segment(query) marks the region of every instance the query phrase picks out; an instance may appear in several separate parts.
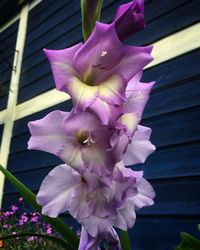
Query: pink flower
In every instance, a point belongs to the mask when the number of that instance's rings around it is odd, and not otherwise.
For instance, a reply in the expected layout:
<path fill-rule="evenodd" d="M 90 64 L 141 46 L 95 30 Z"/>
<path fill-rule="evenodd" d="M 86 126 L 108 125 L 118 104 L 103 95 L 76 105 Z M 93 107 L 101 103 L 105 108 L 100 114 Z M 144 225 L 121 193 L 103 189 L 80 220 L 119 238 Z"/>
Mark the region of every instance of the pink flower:
<path fill-rule="evenodd" d="M 21 226 L 25 224 L 28 220 L 28 216 L 27 218 L 26 213 L 25 213 L 20 216 L 19 225 L 21 225 Z"/>
<path fill-rule="evenodd" d="M 9 225 L 7 224 L 3 224 L 3 228 L 7 229 L 8 227 L 9 229 Z"/>
<path fill-rule="evenodd" d="M 31 236 L 27 238 L 27 240 L 28 242 L 33 241 L 38 237 Z"/>
<path fill-rule="evenodd" d="M 50 235 L 52 234 L 52 228 L 50 226 L 47 230 L 47 234 Z"/>
<path fill-rule="evenodd" d="M 17 212 L 19 208 L 17 206 L 13 205 L 12 204 L 11 209 L 15 214 L 16 210 Z"/>
<path fill-rule="evenodd" d="M 23 197 L 21 197 L 18 199 L 19 203 L 23 202 Z"/>
<path fill-rule="evenodd" d="M 41 218 L 40 217 L 39 215 L 34 213 L 30 220 L 30 222 L 39 222 L 37 221 Z"/>

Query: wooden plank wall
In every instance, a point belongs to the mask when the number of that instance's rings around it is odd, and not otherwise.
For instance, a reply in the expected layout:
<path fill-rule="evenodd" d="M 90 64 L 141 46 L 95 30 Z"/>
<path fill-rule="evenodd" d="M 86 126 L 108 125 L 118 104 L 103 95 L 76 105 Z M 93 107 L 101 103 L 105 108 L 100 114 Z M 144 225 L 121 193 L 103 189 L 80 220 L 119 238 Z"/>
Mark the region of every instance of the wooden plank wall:
<path fill-rule="evenodd" d="M 145 175 L 155 188 L 157 195 L 154 206 L 139 211 L 136 224 L 130 232 L 134 250 L 170 250 L 179 242 L 179 231 L 186 231 L 198 236 L 196 226 L 200 221 L 200 171 L 199 162 L 200 136 L 198 132 L 200 125 L 199 113 L 200 75 L 200 50 L 197 49 L 145 70 L 143 80 L 147 82 L 156 79 L 156 84 L 143 117 L 142 124 L 149 126 L 153 129 L 152 140 L 158 150 L 147 161 L 144 165 L 134 166 L 134 169 L 144 169 Z M 41 48 L 59 49 L 73 45 L 81 40 L 81 31 L 79 1 L 61 0 L 63 1 L 45 0 L 30 11 L 26 43 L 22 68 L 18 101 L 19 104 L 53 88 L 54 83 L 49 64 Z M 15 122 L 8 164 L 8 169 L 36 193 L 42 180 L 51 169 L 61 162 L 58 158 L 47 153 L 36 151 L 27 151 L 27 142 L 30 136 L 27 126 L 27 122 L 41 118 L 48 113 L 56 109 L 68 111 L 72 108 L 71 100 L 57 105 L 20 119 Z M 147 28 L 127 40 L 127 44 L 136 45 L 143 45 L 152 43 L 192 25 L 199 22 L 199 17 L 200 0 L 167 0 L 146 0 L 145 5 L 145 11 L 147 23 Z M 102 21 L 109 22 L 117 7 L 125 1 L 105 0 L 102 16 Z M 18 199 L 18 195 L 13 187 L 6 182 L 4 192 L 3 206 L 7 207 Z M 10 43 L 15 44 L 16 23 L 4 32 Z M 5 109 L 6 96 L 1 98 L 0 109 Z M 65 214 L 66 221 L 73 224 L 71 219 Z"/>
<path fill-rule="evenodd" d="M 17 31 L 19 22 L 17 20 L 15 23 L 10 26 L 0 34 L 0 88 L 0 110 L 1 110 L 5 109 L 7 105 L 8 95 L 10 84 L 10 80 L 12 71 L 12 67 L 15 50 L 15 46 L 17 35 Z"/>

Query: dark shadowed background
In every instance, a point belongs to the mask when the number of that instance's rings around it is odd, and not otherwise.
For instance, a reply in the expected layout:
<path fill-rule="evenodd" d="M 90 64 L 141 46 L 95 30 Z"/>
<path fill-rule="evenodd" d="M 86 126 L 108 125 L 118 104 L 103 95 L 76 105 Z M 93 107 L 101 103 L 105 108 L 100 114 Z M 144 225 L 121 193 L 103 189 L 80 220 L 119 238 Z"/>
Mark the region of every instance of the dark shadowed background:
<path fill-rule="evenodd" d="M 145 177 L 149 180 L 155 189 L 157 196 L 155 200 L 155 205 L 149 208 L 145 208 L 138 212 L 137 221 L 130 234 L 134 250 L 171 250 L 179 241 L 179 231 L 185 231 L 194 235 L 198 236 L 197 225 L 200 221 L 200 169 L 199 162 L 200 136 L 199 129 L 200 125 L 199 108 L 200 100 L 199 96 L 200 92 L 200 50 L 196 49 L 150 68 L 145 71 L 143 78 L 144 82 L 157 81 L 143 116 L 142 124 L 152 128 L 152 142 L 157 146 L 157 151 L 149 157 L 144 165 L 133 166 L 134 170 L 143 169 Z M 29 16 L 27 35 L 23 60 L 18 99 L 18 104 L 30 99 L 55 87 L 49 64 L 42 51 L 44 47 L 51 49 L 59 49 L 71 46 L 82 40 L 81 25 L 81 14 L 78 0 L 44 0 L 31 10 Z M 36 193 L 43 179 L 52 168 L 61 162 L 58 158 L 50 154 L 38 151 L 27 151 L 27 142 L 30 136 L 27 125 L 29 121 L 41 118 L 52 110 L 58 109 L 67 111 L 71 110 L 72 104 L 68 101 L 21 119 L 15 122 L 8 165 L 8 169 L 19 179 Z M 199 22 L 200 18 L 199 12 L 200 6 L 200 0 L 146 0 L 145 5 L 145 14 L 147 26 L 144 30 L 138 33 L 127 40 L 127 44 L 136 45 L 143 45 L 150 44 L 169 35 Z M 18 26 L 18 20 L 0 34 L 0 111 L 6 108 L 11 71 Z M 128 1 L 104 0 L 101 22 L 110 22 L 118 6 Z M 19 196 L 14 188 L 6 181 L 4 192 L 3 209 L 16 202 Z M 8 18 L 12 18 L 19 7 L 13 8 L 12 12 L 4 4 L 14 5 L 14 1 L 5 1 L 0 8 L 0 13 L 4 14 L 1 22 L 2 26 Z M 66 213 L 64 217 L 67 223 L 76 227 L 75 222 Z M 2 134 L 3 125 L 0 125 L 0 137 Z"/>

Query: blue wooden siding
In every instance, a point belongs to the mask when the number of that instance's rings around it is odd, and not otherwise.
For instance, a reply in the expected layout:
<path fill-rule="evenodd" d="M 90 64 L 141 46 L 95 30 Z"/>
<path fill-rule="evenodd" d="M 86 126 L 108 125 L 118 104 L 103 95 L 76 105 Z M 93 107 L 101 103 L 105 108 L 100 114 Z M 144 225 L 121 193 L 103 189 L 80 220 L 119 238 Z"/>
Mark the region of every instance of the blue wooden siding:
<path fill-rule="evenodd" d="M 139 165 L 132 167 L 138 170 L 143 168 L 146 176 L 155 188 L 157 195 L 154 206 L 143 209 L 139 212 L 136 224 L 130 232 L 134 250 L 170 250 L 178 243 L 180 231 L 187 231 L 197 236 L 196 226 L 200 221 L 200 171 L 199 164 L 200 160 L 199 151 L 200 147 L 199 134 L 200 121 L 199 117 L 200 71 L 199 61 L 200 57 L 200 50 L 195 50 L 151 68 L 145 71 L 143 80 L 147 82 L 153 80 L 157 81 L 149 102 L 144 114 L 142 124 L 152 127 L 152 141 L 158 149 L 147 161 L 144 165 Z M 42 48 L 58 49 L 71 46 L 81 40 L 81 34 L 79 1 L 70 1 L 66 0 L 58 1 L 49 0 L 41 3 L 30 12 L 27 37 L 21 76 L 18 103 L 22 102 L 55 87 L 48 62 L 43 53 Z M 27 126 L 28 121 L 39 119 L 51 111 L 57 109 L 66 111 L 71 109 L 71 100 L 19 120 L 15 122 L 8 165 L 8 169 L 34 191 L 37 192 L 42 180 L 51 169 L 61 162 L 57 157 L 47 153 L 36 151 L 27 151 L 27 142 L 30 136 Z M 128 44 L 144 45 L 153 42 L 198 22 L 200 18 L 199 13 L 200 1 L 194 0 L 165 1 L 154 0 L 145 1 L 145 10 L 147 22 L 147 28 L 127 40 Z M 125 1 L 105 0 L 102 21 L 110 21 L 117 7 Z M 14 188 L 6 181 L 4 200 L 5 207 L 16 201 L 18 196 Z M 64 218 L 72 225 L 73 221 L 66 214 Z"/>
<path fill-rule="evenodd" d="M 11 78 L 13 59 L 15 51 L 15 46 L 17 34 L 18 25 L 18 21 L 17 21 L 8 28 L 1 33 L 0 36 L 0 110 L 6 109 L 8 96 L 10 81 L 10 76 Z"/>

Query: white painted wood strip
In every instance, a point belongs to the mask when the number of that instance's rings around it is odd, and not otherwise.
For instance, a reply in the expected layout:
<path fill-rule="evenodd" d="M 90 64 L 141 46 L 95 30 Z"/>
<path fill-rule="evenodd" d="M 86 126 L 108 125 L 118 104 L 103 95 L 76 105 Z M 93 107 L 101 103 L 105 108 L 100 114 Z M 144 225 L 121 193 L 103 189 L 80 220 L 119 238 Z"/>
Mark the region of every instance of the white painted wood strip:
<path fill-rule="evenodd" d="M 7 111 L 7 109 L 5 109 L 1 111 L 0 114 L 0 124 L 3 124 L 5 120 L 5 116 Z"/>
<path fill-rule="evenodd" d="M 7 107 L 6 114 L 4 114 L 4 128 L 2 138 L 0 153 L 0 164 L 6 168 L 7 164 L 10 147 L 10 145 L 12 134 L 13 126 L 15 119 L 15 112 L 17 100 L 18 92 L 19 80 L 20 78 L 22 61 L 26 35 L 29 8 L 28 4 L 22 8 L 20 16 L 20 20 L 17 38 L 16 45 L 16 50 L 13 62 L 13 65 L 16 66 L 16 70 L 12 72 L 10 88 Z M 0 194 L 2 194 L 3 190 L 4 182 L 4 176 L 1 172 L 0 175 Z M 2 196 L 0 195 L 0 206 L 2 201 Z"/>
<path fill-rule="evenodd" d="M 191 26 L 178 32 L 173 34 L 158 41 L 153 44 L 154 46 L 153 55 L 155 60 L 145 68 L 149 68 L 176 57 L 189 52 L 200 47 L 200 23 L 196 24 Z M 21 104 L 16 107 L 16 120 L 27 116 L 60 103 L 64 101 L 69 99 L 68 95 L 60 92 L 55 89 L 53 89 L 37 96 Z M 4 121 L 6 111 L 4 110 L 0 112 L 0 123 L 1 125 Z"/>
<path fill-rule="evenodd" d="M 40 111 L 55 105 L 68 100 L 70 99 L 69 95 L 63 92 L 61 92 L 55 89 L 53 89 L 35 97 L 23 103 L 18 105 L 16 108 L 16 120 L 27 116 L 29 115 Z"/>
<path fill-rule="evenodd" d="M 191 26 L 164 38 L 154 43 L 154 48 L 152 54 L 155 59 L 145 68 L 149 68 L 166 61 L 172 59 L 185 53 L 187 53 L 191 51 L 200 47 L 200 23 Z"/>

